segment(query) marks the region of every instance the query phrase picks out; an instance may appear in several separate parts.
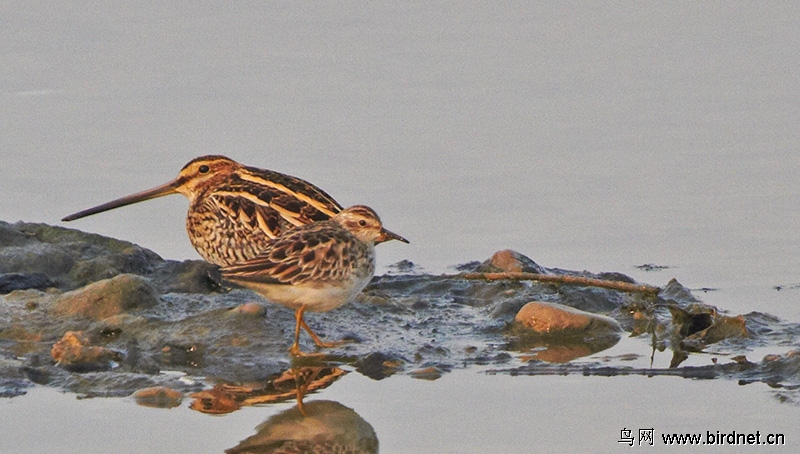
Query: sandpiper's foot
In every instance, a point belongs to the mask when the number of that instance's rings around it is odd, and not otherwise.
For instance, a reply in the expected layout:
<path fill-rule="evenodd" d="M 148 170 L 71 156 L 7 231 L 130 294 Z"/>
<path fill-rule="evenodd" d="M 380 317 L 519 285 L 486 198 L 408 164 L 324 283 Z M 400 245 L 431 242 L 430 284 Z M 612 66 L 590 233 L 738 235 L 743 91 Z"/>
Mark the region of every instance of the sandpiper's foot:
<path fill-rule="evenodd" d="M 348 340 L 347 339 L 336 341 L 324 341 L 315 333 L 311 329 L 306 323 L 303 318 L 298 318 L 298 325 L 307 331 L 307 332 L 315 343 L 318 348 L 332 348 L 341 346 L 354 341 Z"/>
<path fill-rule="evenodd" d="M 353 340 L 345 339 L 340 340 L 324 342 L 326 341 L 315 342 L 318 348 L 333 348 L 338 347 L 354 342 Z"/>
<path fill-rule="evenodd" d="M 290 355 L 296 358 L 321 358 L 326 356 L 326 354 L 317 352 L 305 352 L 300 349 L 299 346 L 294 345 L 288 349 Z"/>

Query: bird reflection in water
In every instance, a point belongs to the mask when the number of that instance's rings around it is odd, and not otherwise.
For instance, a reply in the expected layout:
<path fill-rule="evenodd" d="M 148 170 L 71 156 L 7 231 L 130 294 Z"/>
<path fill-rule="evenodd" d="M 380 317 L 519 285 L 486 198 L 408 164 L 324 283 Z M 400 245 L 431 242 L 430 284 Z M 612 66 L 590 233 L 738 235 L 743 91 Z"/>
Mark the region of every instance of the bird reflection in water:
<path fill-rule="evenodd" d="M 317 365 L 292 367 L 262 384 L 245 385 L 220 384 L 211 389 L 193 394 L 194 401 L 190 408 L 206 413 L 221 414 L 232 412 L 244 406 L 281 402 L 296 398 L 296 406 L 272 416 L 258 426 L 255 434 L 243 440 L 236 446 L 227 450 L 227 454 L 264 453 L 377 453 L 379 442 L 372 426 L 351 409 L 337 402 L 325 400 L 317 400 L 306 403 L 302 400 L 307 394 L 327 387 L 347 373 L 338 367 Z"/>
<path fill-rule="evenodd" d="M 226 454 L 307 453 L 377 453 L 379 445 L 378 439 L 372 426 L 351 409 L 337 402 L 325 400 L 316 400 L 305 404 L 303 412 L 298 406 L 272 416 L 258 426 L 255 434 L 241 441 L 236 447 L 226 450 Z"/>
<path fill-rule="evenodd" d="M 226 414 L 237 410 L 245 406 L 283 402 L 295 398 L 300 412 L 304 411 L 303 399 L 306 394 L 325 388 L 347 373 L 338 367 L 317 365 L 319 366 L 299 366 L 288 369 L 264 382 L 242 384 L 220 383 L 210 389 L 198 392 L 191 395 L 194 400 L 190 406 L 194 410 L 211 414 Z"/>

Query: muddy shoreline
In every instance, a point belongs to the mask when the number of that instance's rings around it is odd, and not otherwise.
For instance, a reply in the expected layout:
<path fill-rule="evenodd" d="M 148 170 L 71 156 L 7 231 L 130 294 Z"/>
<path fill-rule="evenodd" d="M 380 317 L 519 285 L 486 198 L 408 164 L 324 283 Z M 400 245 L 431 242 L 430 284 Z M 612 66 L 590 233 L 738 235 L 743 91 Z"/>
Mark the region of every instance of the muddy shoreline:
<path fill-rule="evenodd" d="M 435 379 L 453 369 L 487 364 L 492 374 L 533 375 L 568 374 L 599 375 L 673 375 L 689 378 L 737 380 L 742 383 L 762 382 L 789 392 L 800 387 L 800 352 L 790 349 L 798 344 L 800 327 L 763 313 L 731 314 L 705 304 L 674 279 L 655 296 L 599 288 L 528 281 L 486 281 L 463 278 L 463 273 L 513 270 L 628 282 L 634 281 L 621 273 L 594 273 L 545 268 L 519 253 L 505 251 L 496 257 L 460 265 L 452 275 L 423 274 L 410 262 L 395 263 L 388 274 L 377 276 L 356 301 L 332 312 L 308 315 L 308 323 L 325 339 L 346 339 L 352 342 L 325 352 L 324 364 L 345 367 L 376 380 L 395 374 L 407 374 L 420 379 Z M 292 311 L 263 301 L 250 291 L 230 288 L 216 278 L 214 267 L 201 261 L 170 261 L 134 244 L 79 231 L 41 224 L 0 222 L 0 396 L 9 397 L 23 394 L 36 383 L 85 396 L 127 396 L 143 388 L 164 387 L 183 393 L 197 393 L 220 384 L 267 383 L 297 364 L 287 353 L 294 325 Z M 533 301 L 562 306 L 607 317 L 619 325 L 621 332 L 556 330 L 536 333 L 514 320 L 521 308 Z M 630 366 L 629 357 L 604 358 L 603 351 L 617 343 L 621 336 L 633 338 L 642 349 L 631 355 L 669 355 L 670 368 Z M 774 348 L 774 352 L 761 358 L 747 357 L 752 348 Z M 707 364 L 684 365 L 688 357 L 707 355 Z M 91 351 L 89 359 L 70 354 Z M 304 349 L 313 351 L 313 345 L 305 338 Z"/>

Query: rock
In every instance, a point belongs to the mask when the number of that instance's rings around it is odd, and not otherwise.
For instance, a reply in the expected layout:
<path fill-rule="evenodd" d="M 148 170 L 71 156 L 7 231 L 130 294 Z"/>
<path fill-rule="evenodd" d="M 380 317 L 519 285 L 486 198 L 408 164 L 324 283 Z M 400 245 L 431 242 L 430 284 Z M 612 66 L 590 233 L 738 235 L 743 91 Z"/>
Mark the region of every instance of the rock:
<path fill-rule="evenodd" d="M 685 348 L 692 349 L 701 350 L 707 345 L 719 342 L 723 340 L 734 338 L 744 338 L 749 337 L 745 318 L 741 315 L 731 317 L 722 315 L 716 312 L 709 318 L 708 325 L 701 325 L 702 329 L 692 332 L 682 340 L 681 346 Z"/>
<path fill-rule="evenodd" d="M 420 268 L 415 264 L 412 261 L 404 259 L 388 266 L 388 269 L 395 273 L 402 274 L 410 274 L 416 272 L 418 272 Z"/>
<path fill-rule="evenodd" d="M 241 314 L 261 317 L 266 315 L 267 310 L 263 305 L 253 302 L 249 302 L 235 307 L 229 310 L 230 313 Z"/>
<path fill-rule="evenodd" d="M 183 293 L 204 294 L 217 291 L 221 288 L 221 277 L 218 271 L 218 266 L 199 260 L 188 260 L 183 262 L 167 261 L 157 267 L 152 278 L 153 283 L 161 293 Z"/>
<path fill-rule="evenodd" d="M 619 340 L 620 325 L 612 318 L 579 310 L 571 307 L 555 303 L 529 302 L 518 312 L 516 319 L 517 333 L 521 335 L 509 343 L 509 349 L 522 352 L 520 359 L 524 361 L 543 361 L 551 363 L 566 363 L 578 358 L 594 354 L 614 346 Z"/>
<path fill-rule="evenodd" d="M 403 360 L 397 356 L 380 352 L 373 352 L 353 363 L 358 372 L 374 380 L 380 380 L 389 377 L 398 371 L 402 366 Z"/>
<path fill-rule="evenodd" d="M 619 333 L 622 329 L 617 321 L 609 317 L 582 311 L 560 304 L 534 301 L 528 303 L 522 307 L 515 317 L 516 322 L 538 334 L 545 334 L 549 335 L 562 334 L 568 335 L 575 334 L 605 335 Z"/>
<path fill-rule="evenodd" d="M 29 241 L 29 237 L 13 225 L 3 221 L 0 221 L 0 247 L 4 248 L 9 247 L 22 246 Z"/>
<path fill-rule="evenodd" d="M 11 225 L 0 220 L 0 273 L 19 273 L 24 274 L 43 273 L 61 290 L 71 290 L 89 283 L 124 273 L 148 274 L 158 265 L 165 261 L 151 251 L 131 243 L 75 230 L 41 224 L 19 222 Z"/>
<path fill-rule="evenodd" d="M 609 289 L 594 287 L 562 286 L 559 290 L 560 297 L 559 302 L 566 306 L 592 314 L 597 313 L 608 313 L 620 307 L 626 301 L 625 294 Z"/>
<path fill-rule="evenodd" d="M 791 350 L 782 356 L 776 354 L 765 356 L 762 362 L 770 377 L 774 380 L 778 379 L 791 380 L 796 383 L 799 376 L 800 378 L 800 350 Z"/>
<path fill-rule="evenodd" d="M 17 290 L 31 289 L 44 290 L 55 285 L 47 276 L 46 274 L 34 272 L 35 273 L 12 273 L 0 274 L 0 294 L 5 294 Z"/>
<path fill-rule="evenodd" d="M 95 346 L 90 345 L 90 340 L 80 331 L 68 331 L 59 341 L 54 344 L 51 350 L 51 355 L 56 362 L 66 369 L 79 372 L 83 372 L 99 370 L 107 370 L 111 368 L 111 362 L 120 360 L 119 354 L 113 351 L 103 347 Z"/>
<path fill-rule="evenodd" d="M 714 309 L 709 307 L 693 304 L 683 308 L 676 305 L 667 307 L 672 317 L 672 323 L 677 335 L 682 337 L 686 337 L 707 329 L 713 324 L 715 313 Z"/>
<path fill-rule="evenodd" d="M 133 310 L 155 306 L 159 302 L 155 289 L 143 278 L 135 275 L 123 274 L 112 278 L 96 282 L 80 289 L 63 294 L 56 302 L 52 312 L 57 315 L 82 316 L 99 320 Z"/>
<path fill-rule="evenodd" d="M 632 284 L 636 284 L 636 281 L 628 275 L 618 272 L 602 272 L 597 274 L 597 278 L 603 280 L 609 280 L 628 283 Z"/>
<path fill-rule="evenodd" d="M 180 406 L 184 395 L 179 391 L 165 387 L 159 386 L 157 387 L 152 387 L 139 390 L 134 393 L 133 396 L 137 404 L 145 407 L 162 408 L 172 408 Z"/>
<path fill-rule="evenodd" d="M 186 366 L 194 368 L 202 367 L 204 363 L 205 348 L 201 345 L 193 344 L 184 345 L 168 344 L 161 349 L 161 363 L 165 365 L 174 366 Z"/>
<path fill-rule="evenodd" d="M 690 290 L 685 287 L 673 278 L 668 283 L 659 293 L 658 297 L 664 300 L 669 300 L 686 303 L 699 302 L 692 294 Z"/>
<path fill-rule="evenodd" d="M 443 374 L 442 370 L 434 366 L 430 366 L 410 371 L 410 375 L 414 378 L 433 381 L 439 379 Z"/>
<path fill-rule="evenodd" d="M 523 254 L 512 250 L 502 250 L 497 252 L 488 260 L 482 263 L 477 272 L 523 272 L 541 274 L 548 274 L 548 271 Z"/>
<path fill-rule="evenodd" d="M 41 273 L 51 277 L 66 276 L 75 265 L 75 257 L 61 246 L 30 241 L 32 242 L 24 246 L 13 246 L 0 249 L 0 272 L 7 273 L 22 273 L 26 274 Z"/>

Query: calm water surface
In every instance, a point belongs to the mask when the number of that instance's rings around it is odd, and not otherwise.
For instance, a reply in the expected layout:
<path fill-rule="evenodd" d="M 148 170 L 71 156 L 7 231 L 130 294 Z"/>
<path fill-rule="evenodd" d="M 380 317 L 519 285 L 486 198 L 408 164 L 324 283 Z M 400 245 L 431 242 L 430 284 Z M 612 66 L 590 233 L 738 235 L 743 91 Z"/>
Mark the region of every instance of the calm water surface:
<path fill-rule="evenodd" d="M 171 180 L 187 160 L 202 154 L 225 154 L 241 162 L 297 175 L 318 184 L 344 204 L 367 203 L 380 213 L 387 227 L 409 238 L 412 244 L 382 244 L 378 255 L 382 267 L 406 258 L 430 272 L 443 272 L 455 264 L 488 258 L 497 249 L 514 248 L 546 266 L 626 273 L 643 282 L 664 285 L 672 276 L 688 287 L 714 289 L 697 296 L 734 314 L 760 310 L 796 322 L 800 316 L 800 242 L 795 241 L 800 220 L 800 152 L 800 6 L 792 3 L 631 4 L 624 2 L 573 4 L 400 3 L 318 5 L 268 2 L 243 5 L 209 2 L 162 3 L 24 2 L 11 0 L 0 4 L 0 194 L 0 219 L 57 223 L 66 214 Z M 497 377 L 466 369 L 432 383 L 401 377 L 374 383 L 353 373 L 319 396 L 353 408 L 377 429 L 383 452 L 468 452 L 496 446 L 515 453 L 571 447 L 585 451 L 617 451 L 620 426 L 656 426 L 656 430 L 778 430 L 786 420 L 800 421 L 797 406 L 778 404 L 764 385 L 739 386 L 724 381 L 698 382 L 669 378 Z M 28 452 L 69 445 L 73 452 L 218 452 L 252 433 L 254 426 L 281 407 L 251 409 L 215 419 L 185 410 L 159 411 L 140 408 L 125 400 L 78 400 L 46 390 L 34 390 L 29 396 L 0 402 L 1 452 Z M 136 242 L 170 259 L 197 258 L 182 228 L 187 201 L 175 196 L 73 222 L 72 227 Z M 650 274 L 634 267 L 648 263 L 670 267 Z M 786 429 L 795 448 L 800 437 L 795 425 Z"/>
<path fill-rule="evenodd" d="M 509 452 L 624 452 L 631 450 L 666 452 L 684 448 L 663 445 L 663 433 L 739 433 L 784 434 L 789 445 L 748 447 L 758 451 L 793 452 L 797 430 L 797 407 L 777 403 L 763 386 L 741 386 L 729 381 L 692 381 L 678 378 L 550 376 L 536 377 L 491 376 L 472 370 L 461 370 L 432 382 L 400 376 L 377 382 L 353 373 L 307 401 L 319 399 L 336 401 L 352 409 L 375 429 L 382 452 L 401 453 L 437 452 L 458 453 Z M 219 418 L 190 411 L 186 405 L 167 411 L 136 406 L 131 399 L 80 399 L 41 387 L 21 398 L 0 401 L 0 412 L 17 416 L 4 419 L 4 435 L 0 440 L 0 452 L 16 453 L 59 452 L 77 453 L 204 452 L 223 452 L 256 432 L 256 427 L 271 416 L 291 409 L 292 403 L 245 409 Z M 621 429 L 654 429 L 655 446 L 620 445 Z M 701 452 L 738 452 L 735 446 L 702 446 Z"/>

